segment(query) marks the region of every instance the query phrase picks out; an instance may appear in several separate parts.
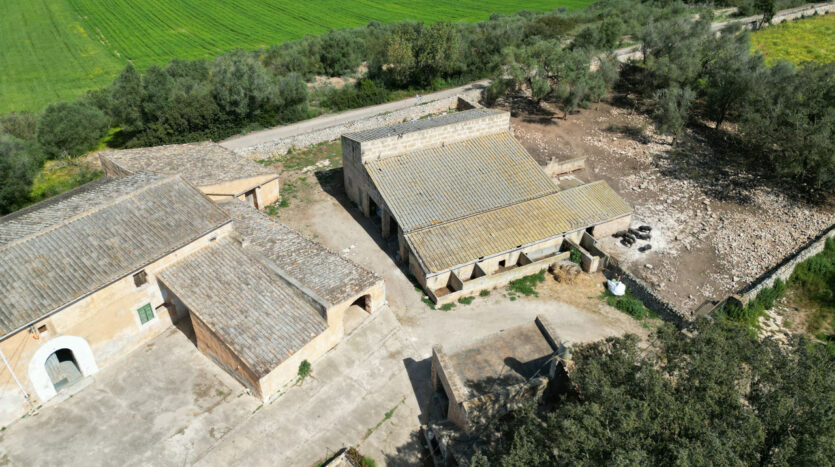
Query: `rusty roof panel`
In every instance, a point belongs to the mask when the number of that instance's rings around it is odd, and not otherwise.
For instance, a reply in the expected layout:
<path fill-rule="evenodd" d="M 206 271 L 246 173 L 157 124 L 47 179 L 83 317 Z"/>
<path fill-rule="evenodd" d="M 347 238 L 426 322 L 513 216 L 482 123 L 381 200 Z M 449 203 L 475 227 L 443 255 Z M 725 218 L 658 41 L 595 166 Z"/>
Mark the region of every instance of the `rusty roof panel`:
<path fill-rule="evenodd" d="M 364 164 L 366 169 L 404 233 L 439 224 L 465 216 L 471 215 L 557 192 L 558 188 L 518 142 L 507 132 L 484 136 L 440 147 L 416 151 Z"/>
<path fill-rule="evenodd" d="M 632 210 L 614 190 L 603 180 L 578 187 L 432 227 L 408 233 L 405 237 L 408 244 L 428 273 L 436 273 L 489 256 L 497 254 L 562 234 L 591 226 L 630 214 Z"/>

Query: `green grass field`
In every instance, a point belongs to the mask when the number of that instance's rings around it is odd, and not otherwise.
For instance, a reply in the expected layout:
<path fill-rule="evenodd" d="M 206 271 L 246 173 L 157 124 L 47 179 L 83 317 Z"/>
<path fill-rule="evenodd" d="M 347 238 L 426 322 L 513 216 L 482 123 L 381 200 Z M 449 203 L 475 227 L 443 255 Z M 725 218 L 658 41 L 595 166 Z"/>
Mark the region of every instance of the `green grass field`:
<path fill-rule="evenodd" d="M 764 54 L 768 62 L 780 59 L 785 59 L 797 64 L 807 61 L 814 61 L 824 63 L 835 61 L 835 14 L 829 14 L 781 24 L 765 28 L 752 34 L 752 45 Z"/>
<path fill-rule="evenodd" d="M 217 0 L 0 0 L 0 113 L 18 110 L 38 111 L 50 102 L 73 99 L 87 90 L 108 84 L 129 59 L 142 69 L 154 63 L 163 64 L 174 58 L 189 59 L 211 57 L 236 48 L 254 49 L 338 28 L 362 26 L 371 21 L 391 22 L 410 19 L 429 22 L 438 20 L 473 21 L 486 19 L 494 12 L 510 13 L 520 10 L 547 10 L 559 7 L 578 9 L 590 4 L 592 0 L 458 0 L 454 2 L 431 0 L 388 1 L 376 0 L 237 0 L 233 2 Z"/>

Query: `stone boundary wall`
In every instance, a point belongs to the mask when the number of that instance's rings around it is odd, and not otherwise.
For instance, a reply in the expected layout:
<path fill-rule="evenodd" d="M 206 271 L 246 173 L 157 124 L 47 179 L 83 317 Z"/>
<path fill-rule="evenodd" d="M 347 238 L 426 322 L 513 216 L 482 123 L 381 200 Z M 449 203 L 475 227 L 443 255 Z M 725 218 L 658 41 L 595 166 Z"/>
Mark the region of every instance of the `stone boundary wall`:
<path fill-rule="evenodd" d="M 472 87 L 452 96 L 438 99 L 395 111 L 383 112 L 369 117 L 365 117 L 324 128 L 277 139 L 265 143 L 234 151 L 253 160 L 267 159 L 283 155 L 293 148 L 299 148 L 338 139 L 343 134 L 387 126 L 418 119 L 431 115 L 443 113 L 453 109 L 460 110 L 466 110 L 479 107 L 477 103 L 481 99 L 482 87 Z"/>
<path fill-rule="evenodd" d="M 821 252 L 824 248 L 827 239 L 835 237 L 835 223 L 809 242 L 802 248 L 782 261 L 777 265 L 767 271 L 741 290 L 738 294 L 741 298 L 742 304 L 747 304 L 749 300 L 753 299 L 759 291 L 766 287 L 772 286 L 775 280 L 779 278 L 785 281 L 790 277 L 795 267 L 801 262 Z"/>
<path fill-rule="evenodd" d="M 654 291 L 651 287 L 622 267 L 617 262 L 614 258 L 610 257 L 607 266 L 608 275 L 617 278 L 626 285 L 628 291 L 636 298 L 642 301 L 645 306 L 656 313 L 662 320 L 670 322 L 679 328 L 684 328 L 692 319 L 690 316 L 678 310 Z"/>

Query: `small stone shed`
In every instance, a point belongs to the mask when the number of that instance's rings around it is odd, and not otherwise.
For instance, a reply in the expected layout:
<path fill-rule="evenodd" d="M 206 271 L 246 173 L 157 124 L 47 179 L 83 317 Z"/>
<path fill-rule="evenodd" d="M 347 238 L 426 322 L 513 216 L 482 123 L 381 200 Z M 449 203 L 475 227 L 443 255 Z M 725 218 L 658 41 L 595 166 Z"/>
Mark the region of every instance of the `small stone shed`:
<path fill-rule="evenodd" d="M 431 381 L 435 392 L 426 411 L 429 423 L 423 429 L 437 465 L 453 465 L 456 457 L 469 458 L 465 451 L 478 441 L 478 431 L 491 421 L 529 401 L 539 401 L 548 393 L 559 393 L 568 383 L 568 370 L 571 364 L 570 343 L 561 340 L 548 319 L 541 315 L 532 322 L 488 336 L 467 347 L 448 354 L 441 346 L 434 346 L 431 362 Z M 462 445 L 468 445 L 467 449 L 461 450 Z"/>
<path fill-rule="evenodd" d="M 279 185 L 278 174 L 272 170 L 237 154 L 212 141 L 193 143 L 121 150 L 114 150 L 102 152 L 99 157 L 107 175 L 114 176 L 121 176 L 139 172 L 145 172 L 170 175 L 179 174 L 213 200 L 220 201 L 236 198 L 261 209 L 279 199 Z"/>
<path fill-rule="evenodd" d="M 548 268 L 570 244 L 579 244 L 585 231 L 594 237 L 600 237 L 628 227 L 633 211 L 605 181 L 598 181 L 562 189 L 550 179 L 510 132 L 510 113 L 479 108 L 341 136 L 346 193 L 369 216 L 379 216 L 383 238 L 397 234 L 399 248 L 398 259 L 408 262 L 410 271 L 435 303 L 446 303 Z"/>
<path fill-rule="evenodd" d="M 240 201 L 234 200 L 220 204 L 233 218 L 234 230 L 231 235 L 163 271 L 159 276 L 160 283 L 189 311 L 199 349 L 261 398 L 265 400 L 295 376 L 302 360 L 313 361 L 337 344 L 345 334 L 347 321 L 357 322 L 384 304 L 384 283 L 379 277 L 287 227 L 272 220 Z"/>

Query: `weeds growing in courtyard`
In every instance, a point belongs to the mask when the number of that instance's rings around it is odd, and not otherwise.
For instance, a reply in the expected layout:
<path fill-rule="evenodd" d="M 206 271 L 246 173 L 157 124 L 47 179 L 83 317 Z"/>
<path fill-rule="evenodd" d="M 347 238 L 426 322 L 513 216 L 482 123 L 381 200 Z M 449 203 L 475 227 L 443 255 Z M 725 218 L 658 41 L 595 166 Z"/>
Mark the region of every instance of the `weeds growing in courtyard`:
<path fill-rule="evenodd" d="M 299 364 L 298 374 L 302 381 L 307 377 L 310 375 L 312 368 L 310 362 L 306 360 L 304 360 Z"/>
<path fill-rule="evenodd" d="M 534 296 L 538 297 L 537 286 L 545 281 L 545 270 L 538 273 L 522 277 L 522 278 L 509 282 L 508 288 L 511 293 L 510 296 L 511 301 L 515 300 L 514 296 L 516 293 L 528 296 Z"/>
<path fill-rule="evenodd" d="M 616 296 L 606 289 L 600 297 L 609 305 L 631 316 L 637 320 L 643 320 L 648 318 L 653 319 L 658 317 L 656 313 L 646 308 L 642 301 L 635 297 L 628 291 L 622 296 Z"/>
<path fill-rule="evenodd" d="M 458 299 L 458 303 L 465 305 L 469 305 L 470 304 L 475 300 L 475 296 L 470 296 L 468 297 L 462 297 Z"/>

